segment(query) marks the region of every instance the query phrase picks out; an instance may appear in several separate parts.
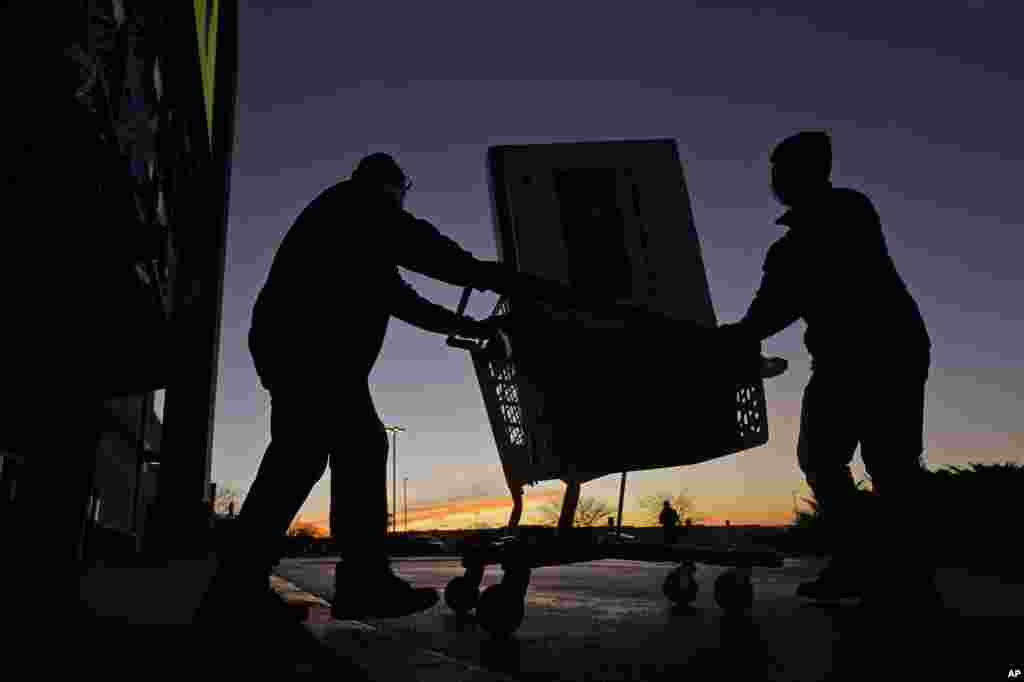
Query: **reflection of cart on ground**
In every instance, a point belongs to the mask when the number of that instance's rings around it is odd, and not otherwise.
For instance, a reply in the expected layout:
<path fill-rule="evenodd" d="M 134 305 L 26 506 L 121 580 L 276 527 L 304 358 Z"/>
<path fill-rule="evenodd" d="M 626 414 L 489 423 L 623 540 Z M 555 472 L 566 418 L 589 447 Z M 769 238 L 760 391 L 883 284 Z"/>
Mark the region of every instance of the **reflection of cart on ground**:
<path fill-rule="evenodd" d="M 626 305 L 605 306 L 604 311 L 572 309 L 540 303 L 499 301 L 492 317 L 500 318 L 504 344 L 449 339 L 449 344 L 470 351 L 514 505 L 507 532 L 517 538 L 485 543 L 463 551 L 464 575 L 454 578 L 445 589 L 446 603 L 459 615 L 476 609 L 477 621 L 492 634 L 509 634 L 518 628 L 524 615 L 524 601 L 532 569 L 608 558 L 679 563 L 662 585 L 665 595 L 675 604 L 691 603 L 697 594 L 694 562 L 736 567 L 715 581 L 717 603 L 728 610 L 748 608 L 752 600 L 751 568 L 781 566 L 781 557 L 776 552 L 639 544 L 598 544 L 588 529 L 572 529 L 582 483 L 613 473 L 695 464 L 763 445 L 768 437 L 762 377 L 780 373 L 785 362 L 763 360 L 759 347 L 726 347 L 715 329 Z M 557 529 L 519 529 L 524 485 L 560 479 L 568 485 Z M 652 425 L 676 424 L 684 435 L 677 450 L 667 452 Z M 485 567 L 496 563 L 503 567 L 503 581 L 479 593 Z M 470 292 L 464 291 L 459 310 L 464 311 Z"/>

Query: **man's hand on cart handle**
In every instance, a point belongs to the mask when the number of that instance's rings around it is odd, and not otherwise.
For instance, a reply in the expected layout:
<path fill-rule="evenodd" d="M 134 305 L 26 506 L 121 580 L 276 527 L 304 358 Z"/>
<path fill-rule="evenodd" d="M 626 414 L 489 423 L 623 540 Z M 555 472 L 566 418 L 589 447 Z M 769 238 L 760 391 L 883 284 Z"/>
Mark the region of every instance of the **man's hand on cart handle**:
<path fill-rule="evenodd" d="M 464 324 L 461 329 L 454 330 L 445 341 L 446 344 L 456 348 L 462 348 L 466 350 L 473 350 L 477 348 L 478 344 L 471 341 L 455 338 L 459 336 L 473 338 L 475 330 L 473 326 L 478 324 L 473 318 L 467 315 L 463 314 L 466 310 L 466 306 L 469 302 L 469 295 L 473 293 L 473 287 L 466 287 L 462 292 L 462 298 L 459 299 L 459 306 L 455 312 L 462 320 Z"/>
<path fill-rule="evenodd" d="M 468 316 L 463 316 L 463 325 L 452 335 L 447 340 L 447 345 L 472 351 L 477 350 L 490 351 L 507 358 L 510 352 L 510 343 L 508 337 L 495 320 L 476 320 Z"/>
<path fill-rule="evenodd" d="M 760 340 L 753 336 L 746 327 L 739 323 L 721 324 L 717 330 L 720 335 L 724 344 L 739 348 L 760 346 Z M 783 358 L 761 356 L 761 378 L 766 379 L 775 377 L 784 373 L 788 368 L 788 362 Z"/>

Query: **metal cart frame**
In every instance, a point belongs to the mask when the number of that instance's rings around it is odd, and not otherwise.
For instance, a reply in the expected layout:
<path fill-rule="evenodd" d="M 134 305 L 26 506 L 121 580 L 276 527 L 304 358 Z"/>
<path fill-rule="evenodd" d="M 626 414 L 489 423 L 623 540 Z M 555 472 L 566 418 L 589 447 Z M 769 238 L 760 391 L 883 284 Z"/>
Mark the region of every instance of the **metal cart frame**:
<path fill-rule="evenodd" d="M 447 605 L 460 616 L 475 610 L 478 623 L 494 636 L 507 636 L 519 628 L 525 614 L 525 597 L 532 569 L 610 558 L 678 564 L 663 582 L 664 595 L 676 605 L 692 602 L 696 596 L 695 563 L 735 567 L 715 580 L 716 603 L 728 611 L 748 609 L 754 600 L 750 574 L 754 567 L 781 567 L 782 556 L 775 552 L 674 545 L 599 546 L 590 534 L 572 527 L 583 481 L 614 472 L 554 472 L 538 465 L 538 446 L 530 428 L 521 396 L 525 387 L 507 339 L 501 354 L 479 341 L 450 337 L 447 344 L 470 352 L 514 504 L 507 527 L 510 535 L 496 542 L 486 542 L 466 548 L 461 559 L 466 573 L 451 580 L 444 591 Z M 768 434 L 763 382 L 762 377 L 735 385 L 735 426 L 713 453 L 698 461 L 706 461 L 765 444 Z M 523 486 L 556 479 L 566 481 L 567 488 L 557 528 L 553 533 L 518 532 L 523 508 Z M 503 570 L 503 581 L 479 592 L 486 566 L 499 563 Z M 510 301 L 501 299 L 491 315 L 504 317 L 510 313 Z M 464 313 L 472 289 L 465 288 L 457 312 Z M 538 466 L 524 468 L 515 466 L 518 461 Z"/>

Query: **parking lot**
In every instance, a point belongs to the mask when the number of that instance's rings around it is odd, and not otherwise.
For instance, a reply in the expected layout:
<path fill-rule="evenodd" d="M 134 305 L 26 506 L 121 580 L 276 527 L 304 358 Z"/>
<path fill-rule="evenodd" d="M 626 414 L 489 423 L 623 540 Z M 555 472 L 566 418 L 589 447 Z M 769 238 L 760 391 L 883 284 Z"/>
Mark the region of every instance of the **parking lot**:
<path fill-rule="evenodd" d="M 942 569 L 938 579 L 948 607 L 945 616 L 924 618 L 895 606 L 883 615 L 859 608 L 856 602 L 828 607 L 808 603 L 794 596 L 795 585 L 818 572 L 821 560 L 789 559 L 782 568 L 754 570 L 755 604 L 746 616 L 726 617 L 712 598 L 713 579 L 725 569 L 697 564 L 700 590 L 692 608 L 675 607 L 662 595 L 661 584 L 673 564 L 604 560 L 534 570 L 527 596 L 525 618 L 520 628 L 508 639 L 495 639 L 478 627 L 471 617 L 457 618 L 443 601 L 427 612 L 396 620 L 367 619 L 369 623 L 424 648 L 530 680 L 669 680 L 686 673 L 716 671 L 723 677 L 790 680 L 839 679 L 852 673 L 906 666 L 908 670 L 961 670 L 972 679 L 983 679 L 1005 669 L 1019 653 L 1020 614 L 1024 612 L 1024 586 L 1007 584 L 958 569 Z M 443 590 L 450 579 L 463 573 L 460 561 L 449 556 L 396 559 L 395 571 L 415 584 Z M 333 600 L 333 558 L 284 560 L 276 572 L 304 589 Z M 485 573 L 483 588 L 501 580 L 501 569 L 492 565 Z"/>

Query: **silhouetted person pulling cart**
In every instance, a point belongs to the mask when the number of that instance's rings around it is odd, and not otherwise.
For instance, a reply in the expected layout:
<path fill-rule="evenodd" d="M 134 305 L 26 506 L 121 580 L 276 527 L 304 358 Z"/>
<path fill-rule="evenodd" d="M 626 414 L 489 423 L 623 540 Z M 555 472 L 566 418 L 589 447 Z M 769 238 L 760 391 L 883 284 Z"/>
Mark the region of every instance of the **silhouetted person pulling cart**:
<path fill-rule="evenodd" d="M 372 154 L 361 161 L 350 179 L 326 189 L 302 212 L 279 247 L 266 283 L 255 304 L 249 346 L 261 383 L 272 395 L 271 440 L 239 516 L 239 533 L 224 559 L 210 596 L 232 594 L 236 599 L 261 598 L 268 593 L 268 573 L 276 561 L 279 541 L 330 461 L 332 471 L 330 522 L 333 533 L 344 527 L 347 540 L 336 570 L 336 590 L 332 613 L 336 618 L 399 617 L 431 607 L 439 598 L 433 589 L 412 587 L 392 573 L 385 547 L 386 529 L 375 509 L 387 512 L 386 481 L 387 436 L 369 392 L 368 377 L 378 356 L 391 315 L 431 332 L 484 339 L 492 337 L 492 327 L 423 299 L 399 276 L 398 265 L 455 285 L 505 293 L 513 275 L 500 263 L 479 261 L 431 225 L 402 209 L 411 182 L 390 155 Z"/>
<path fill-rule="evenodd" d="M 883 602 L 898 595 L 903 603 L 918 596 L 924 605 L 938 603 L 933 568 L 923 548 L 887 529 L 927 525 L 926 474 L 921 465 L 925 388 L 930 362 L 930 338 L 918 307 L 889 255 L 879 216 L 868 198 L 855 190 L 832 187 L 830 180 L 832 157 L 830 138 L 824 132 L 803 132 L 783 140 L 772 153 L 772 192 L 788 210 L 776 222 L 789 230 L 768 249 L 761 286 L 742 321 L 724 327 L 725 333 L 762 341 L 802 319 L 806 322 L 805 344 L 812 358 L 812 375 L 804 393 L 798 447 L 799 464 L 822 509 L 834 544 L 832 561 L 816 580 L 802 584 L 797 593 L 810 598 L 874 597 Z M 858 505 L 858 494 L 849 467 L 857 446 L 886 514 L 871 520 Z M 875 536 L 863 545 L 856 538 Z"/>

